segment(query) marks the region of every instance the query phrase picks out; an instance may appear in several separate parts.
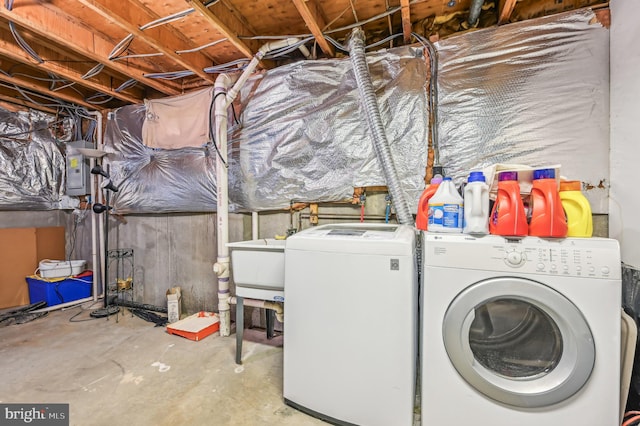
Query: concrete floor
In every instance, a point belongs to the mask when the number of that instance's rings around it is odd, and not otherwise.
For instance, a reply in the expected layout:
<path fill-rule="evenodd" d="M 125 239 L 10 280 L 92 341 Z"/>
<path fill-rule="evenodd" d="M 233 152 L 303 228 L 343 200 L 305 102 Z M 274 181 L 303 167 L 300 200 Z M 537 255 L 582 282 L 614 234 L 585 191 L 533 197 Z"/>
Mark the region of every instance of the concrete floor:
<path fill-rule="evenodd" d="M 116 321 L 114 317 L 73 323 L 68 320 L 82 309 L 78 307 L 51 313 L 47 316 L 25 324 L 0 327 L 0 403 L 69 403 L 71 425 L 229 425 L 320 425 L 325 423 L 286 406 L 282 400 L 282 336 L 267 342 L 264 331 L 245 330 L 243 366 L 235 365 L 235 336 L 221 338 L 217 333 L 197 342 L 166 333 L 165 329 L 131 316 L 128 311 Z M 89 319 L 88 309 L 74 319 Z"/>

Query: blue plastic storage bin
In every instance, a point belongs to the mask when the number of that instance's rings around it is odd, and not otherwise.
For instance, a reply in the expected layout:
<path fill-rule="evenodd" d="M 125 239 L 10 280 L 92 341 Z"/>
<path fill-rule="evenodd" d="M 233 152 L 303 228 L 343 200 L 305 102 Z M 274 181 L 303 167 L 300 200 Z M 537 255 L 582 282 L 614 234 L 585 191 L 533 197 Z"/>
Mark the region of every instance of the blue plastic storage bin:
<path fill-rule="evenodd" d="M 29 290 L 30 303 L 35 303 L 45 301 L 48 306 L 52 306 L 73 301 L 91 296 L 93 275 L 69 278 L 57 281 L 50 281 L 33 277 L 26 277 Z"/>

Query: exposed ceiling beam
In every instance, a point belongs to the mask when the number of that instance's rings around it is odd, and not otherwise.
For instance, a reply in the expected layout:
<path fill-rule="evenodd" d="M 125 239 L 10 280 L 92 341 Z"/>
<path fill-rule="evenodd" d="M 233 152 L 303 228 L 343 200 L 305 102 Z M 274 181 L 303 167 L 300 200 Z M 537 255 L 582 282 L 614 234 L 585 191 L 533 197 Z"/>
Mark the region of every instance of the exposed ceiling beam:
<path fill-rule="evenodd" d="M 252 58 L 257 50 L 258 49 L 253 50 L 244 42 L 238 38 L 237 33 L 230 28 L 227 22 L 225 22 L 215 14 L 199 0 L 187 0 L 188 3 L 198 12 L 219 32 L 247 58 Z M 221 6 L 227 11 L 228 17 L 233 17 L 230 11 L 222 5 Z M 244 25 L 239 21 L 237 21 L 238 25 L 244 28 Z M 219 7 L 218 10 L 222 10 Z M 249 31 L 247 28 L 247 34 Z"/>
<path fill-rule="evenodd" d="M 114 46 L 113 42 L 97 32 L 77 23 L 72 17 L 58 13 L 35 2 L 22 2 L 11 10 L 7 9 L 5 3 L 0 2 L 0 17 L 13 22 L 29 30 L 46 40 L 51 40 L 78 54 L 89 58 L 157 90 L 162 93 L 169 95 L 178 95 L 180 91 L 162 82 L 144 77 L 142 70 L 114 61 L 109 61 L 108 57 Z"/>
<path fill-rule="evenodd" d="M 70 89 L 63 89 L 58 91 L 54 91 L 49 88 L 47 84 L 36 80 L 29 79 L 25 77 L 10 77 L 0 72 L 0 81 L 8 83 L 52 98 L 58 99 L 85 107 L 91 110 L 104 108 L 85 101 L 79 93 L 69 94 Z M 42 103 L 47 103 L 44 99 Z"/>
<path fill-rule="evenodd" d="M 189 55 L 189 62 L 183 56 L 175 52 L 195 47 L 191 45 L 185 45 L 184 41 L 179 39 L 164 27 L 151 28 L 141 31 L 136 23 L 146 23 L 156 21 L 159 17 L 138 2 L 129 0 L 119 0 L 118 7 L 114 8 L 113 0 L 78 0 L 78 2 L 114 23 L 122 29 L 140 39 L 184 68 L 192 71 L 204 80 L 213 81 L 213 75 L 205 73 L 203 69 L 211 65 L 211 61 L 203 55 L 197 52 Z"/>
<path fill-rule="evenodd" d="M 509 22 L 511 15 L 515 7 L 517 0 L 499 0 L 499 12 L 498 25 L 505 24 Z"/>
<path fill-rule="evenodd" d="M 220 4 L 221 3 L 230 11 L 232 15 L 246 27 L 249 31 L 249 35 L 257 35 L 258 33 L 256 30 L 238 10 L 229 0 L 220 0 Z"/>
<path fill-rule="evenodd" d="M 325 54 L 330 57 L 335 57 L 335 52 L 334 47 L 330 44 L 322 33 L 322 30 L 326 25 L 325 21 L 322 15 L 320 7 L 316 0 L 292 0 L 292 1 L 303 19 L 307 27 L 314 36 L 318 45 Z"/>
<path fill-rule="evenodd" d="M 112 83 L 107 75 L 104 74 L 96 76 L 90 79 L 82 79 L 84 73 L 66 64 L 66 58 L 46 47 L 33 44 L 33 42 L 29 41 L 30 45 L 46 59 L 44 63 L 38 63 L 22 49 L 12 42 L 13 38 L 8 30 L 0 27 L 0 55 L 4 56 L 19 63 L 32 67 L 36 67 L 44 71 L 53 73 L 57 76 L 76 83 L 99 92 L 104 93 L 126 102 L 135 103 L 140 103 L 143 99 L 141 90 L 133 90 L 137 95 L 130 94 L 123 91 L 117 92 L 111 88 Z"/>
<path fill-rule="evenodd" d="M 32 103 L 25 100 L 19 99 L 15 96 L 18 96 L 18 93 L 10 89 L 4 88 L 0 88 L 0 106 L 8 110 L 19 110 L 15 106 L 21 106 L 27 109 L 33 109 L 45 112 L 52 114 L 56 114 L 57 110 Z M 11 105 L 15 107 L 12 108 Z"/>
<path fill-rule="evenodd" d="M 405 44 L 409 44 L 411 40 L 411 35 L 412 29 L 410 13 L 410 0 L 400 0 L 401 8 L 401 14 L 403 34 L 403 39 Z"/>

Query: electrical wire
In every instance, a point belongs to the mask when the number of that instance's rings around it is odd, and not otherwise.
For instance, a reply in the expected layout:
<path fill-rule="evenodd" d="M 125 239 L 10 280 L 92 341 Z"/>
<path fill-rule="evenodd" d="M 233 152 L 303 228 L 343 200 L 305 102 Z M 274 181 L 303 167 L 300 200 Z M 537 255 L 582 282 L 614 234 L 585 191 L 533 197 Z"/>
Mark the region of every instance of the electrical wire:
<path fill-rule="evenodd" d="M 159 79 L 174 80 L 191 76 L 196 74 L 195 72 L 188 70 L 184 70 L 182 71 L 169 72 L 165 72 L 151 73 L 143 74 L 143 76 L 148 78 Z"/>
<path fill-rule="evenodd" d="M 398 33 L 389 36 L 379 41 L 366 46 L 365 45 L 365 49 L 367 49 L 379 46 L 385 44 L 390 41 L 403 35 L 402 33 Z"/>
<path fill-rule="evenodd" d="M 85 98 L 85 102 L 95 105 L 101 105 L 106 103 L 109 102 L 114 99 L 114 97 L 107 94 L 101 93 L 97 93 L 93 95 Z M 102 98 L 105 98 L 101 100 L 98 100 Z"/>
<path fill-rule="evenodd" d="M 192 53 L 195 52 L 202 50 L 206 48 L 214 46 L 220 43 L 229 40 L 226 38 L 222 38 L 224 39 L 217 40 L 210 43 L 208 43 L 204 45 L 190 49 L 182 50 L 175 51 L 176 54 Z"/>
<path fill-rule="evenodd" d="M 80 77 L 85 80 L 86 80 L 97 75 L 103 70 L 105 65 L 101 63 L 99 63 L 88 71 L 83 75 Z"/>
<path fill-rule="evenodd" d="M 235 123 L 235 124 L 239 124 L 239 121 L 237 117 L 235 107 L 233 103 L 231 105 L 233 119 Z"/>
<path fill-rule="evenodd" d="M 93 306 L 97 303 L 101 303 L 101 301 L 92 301 L 90 305 L 86 308 L 83 307 L 82 304 L 72 307 L 73 308 L 78 308 L 82 309 L 80 311 L 69 318 L 69 322 L 83 322 L 96 320 L 99 318 L 92 317 L 86 318 L 88 319 L 75 320 L 76 317 L 89 310 L 92 310 Z"/>
<path fill-rule="evenodd" d="M 115 46 L 108 56 L 108 60 L 113 60 L 118 56 L 123 53 L 128 49 L 132 42 L 134 38 L 133 34 L 129 34 Z"/>
<path fill-rule="evenodd" d="M 240 59 L 232 61 L 222 64 L 214 65 L 203 69 L 204 72 L 209 73 L 219 73 L 227 71 L 232 71 L 239 70 L 245 67 L 251 61 L 245 57 L 244 59 Z M 242 64 L 242 67 L 236 67 Z"/>
<path fill-rule="evenodd" d="M 10 134 L 0 134 L 0 138 L 4 138 L 8 139 L 15 138 L 15 137 L 34 133 L 40 131 L 48 129 L 57 124 L 62 123 L 65 121 L 63 120 L 59 120 L 52 123 L 48 123 L 46 126 L 37 128 L 33 128 L 29 130 L 21 132 Z"/>
<path fill-rule="evenodd" d="M 9 28 L 12 35 L 17 44 L 30 56 L 40 64 L 44 63 L 44 61 L 30 46 L 20 35 L 16 29 L 15 24 L 11 21 L 9 21 Z"/>
<path fill-rule="evenodd" d="M 214 121 L 211 117 L 213 116 L 213 112 L 215 101 L 217 97 L 222 95 L 226 96 L 226 92 L 220 92 L 215 94 L 210 106 L 209 113 L 210 122 L 209 123 L 209 135 L 212 143 L 219 158 L 225 167 L 228 168 L 228 164 L 223 157 L 218 147 L 215 139 L 214 130 L 213 125 L 214 127 Z"/>
<path fill-rule="evenodd" d="M 124 82 L 114 90 L 115 92 L 119 93 L 127 89 L 128 88 L 135 86 L 137 84 L 137 80 L 132 78 Z"/>
<path fill-rule="evenodd" d="M 173 22 L 187 16 L 195 11 L 194 7 L 184 10 L 150 22 L 139 27 L 139 30 L 143 31 L 149 29 Z"/>
<path fill-rule="evenodd" d="M 333 46 L 345 52 L 347 52 L 349 51 L 348 47 L 345 46 L 341 44 L 330 36 L 325 36 L 325 39 L 330 42 Z"/>
<path fill-rule="evenodd" d="M 162 56 L 165 54 L 161 52 L 156 52 L 158 53 L 137 54 L 124 55 L 112 58 L 110 59 L 113 61 L 126 60 L 124 59 L 136 58 L 153 57 Z"/>
<path fill-rule="evenodd" d="M 0 86 L 9 88 L 14 90 L 18 92 L 22 95 L 24 99 L 36 105 L 52 108 L 60 108 L 64 110 L 69 114 L 70 110 L 87 110 L 83 107 L 66 103 L 55 98 L 53 98 L 43 94 L 24 89 L 14 84 L 0 82 Z M 52 102 L 53 103 L 46 103 L 38 102 L 30 96 L 40 97 L 39 98 Z M 0 73 L 10 76 L 7 73 L 0 69 Z"/>

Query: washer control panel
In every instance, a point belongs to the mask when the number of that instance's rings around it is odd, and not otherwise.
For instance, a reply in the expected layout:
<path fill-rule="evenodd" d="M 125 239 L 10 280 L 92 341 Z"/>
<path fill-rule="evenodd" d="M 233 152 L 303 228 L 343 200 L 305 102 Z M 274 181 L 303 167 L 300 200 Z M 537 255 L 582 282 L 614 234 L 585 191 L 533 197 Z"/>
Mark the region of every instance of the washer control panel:
<path fill-rule="evenodd" d="M 620 257 L 619 246 L 616 240 L 600 238 L 579 238 L 545 239 L 535 237 L 511 238 L 490 235 L 482 237 L 474 237 L 466 235 L 445 235 L 423 232 L 424 244 L 423 249 L 425 265 L 508 272 L 531 273 L 550 275 L 607 279 L 620 279 Z"/>

